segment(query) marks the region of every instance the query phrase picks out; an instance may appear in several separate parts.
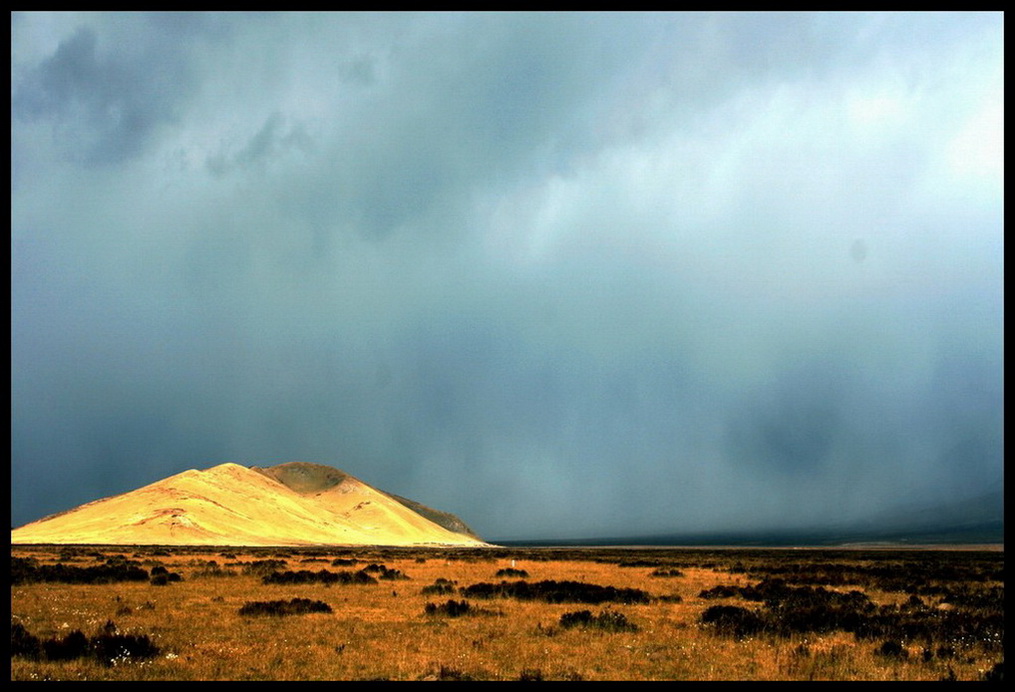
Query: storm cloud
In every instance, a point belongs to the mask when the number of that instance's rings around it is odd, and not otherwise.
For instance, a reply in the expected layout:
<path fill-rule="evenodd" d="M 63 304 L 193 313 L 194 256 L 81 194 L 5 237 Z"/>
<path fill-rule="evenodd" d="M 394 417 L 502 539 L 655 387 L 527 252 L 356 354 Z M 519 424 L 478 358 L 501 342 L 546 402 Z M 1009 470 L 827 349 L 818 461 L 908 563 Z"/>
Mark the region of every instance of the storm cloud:
<path fill-rule="evenodd" d="M 30 14 L 11 15 L 12 526 L 185 471 L 228 461 L 259 466 L 297 460 L 332 464 L 377 487 L 459 515 L 486 538 L 594 537 L 668 532 L 821 526 L 915 503 L 972 497 L 1003 483 L 1003 19 L 1000 13 L 898 14 Z"/>

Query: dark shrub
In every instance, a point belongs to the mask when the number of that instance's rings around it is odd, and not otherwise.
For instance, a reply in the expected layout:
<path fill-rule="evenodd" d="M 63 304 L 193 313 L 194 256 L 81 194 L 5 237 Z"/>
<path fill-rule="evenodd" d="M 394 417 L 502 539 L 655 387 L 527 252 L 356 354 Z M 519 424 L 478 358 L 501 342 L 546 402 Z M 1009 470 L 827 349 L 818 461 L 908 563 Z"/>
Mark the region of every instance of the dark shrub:
<path fill-rule="evenodd" d="M 454 593 L 456 590 L 456 582 L 443 578 L 437 578 L 433 584 L 422 588 L 420 592 L 424 595 L 442 595 Z"/>
<path fill-rule="evenodd" d="M 273 572 L 285 569 L 287 566 L 287 561 L 278 559 L 265 559 L 263 560 L 257 560 L 243 565 L 243 574 L 250 575 L 265 576 Z"/>
<path fill-rule="evenodd" d="M 756 633 L 765 629 L 765 620 L 758 612 L 735 606 L 715 605 L 705 610 L 701 617 L 701 623 L 713 625 L 718 633 L 741 637 Z"/>
<path fill-rule="evenodd" d="M 89 640 L 80 630 L 74 630 L 62 639 L 53 638 L 43 642 L 43 650 L 47 659 L 55 661 L 60 660 L 70 660 L 86 656 L 89 650 Z"/>
<path fill-rule="evenodd" d="M 511 568 L 504 568 L 497 571 L 495 575 L 497 577 L 507 577 L 528 578 L 529 574 L 526 570 Z"/>
<path fill-rule="evenodd" d="M 410 578 L 398 569 L 383 567 L 383 566 L 377 577 L 378 579 L 385 580 L 407 580 Z"/>
<path fill-rule="evenodd" d="M 312 583 L 333 584 L 376 584 L 377 580 L 363 570 L 355 572 L 349 571 L 332 572 L 327 570 L 322 570 L 315 572 L 306 570 L 298 571 L 273 572 L 262 577 L 262 582 L 266 584 L 308 584 Z"/>
<path fill-rule="evenodd" d="M 147 635 L 128 635 L 107 633 L 92 638 L 90 642 L 92 652 L 95 658 L 106 665 L 111 665 L 116 658 L 151 658 L 158 655 L 160 649 L 151 641 Z"/>
<path fill-rule="evenodd" d="M 171 582 L 177 582 L 182 581 L 182 576 L 178 573 L 174 572 L 170 572 L 164 568 L 156 567 L 152 571 L 152 576 L 150 581 L 152 585 L 164 586 Z"/>
<path fill-rule="evenodd" d="M 922 608 L 926 607 L 924 601 L 918 596 L 914 594 L 910 596 L 906 602 L 903 607 L 908 608 Z"/>
<path fill-rule="evenodd" d="M 260 601 L 248 602 L 239 610 L 239 614 L 245 616 L 258 616 L 262 615 L 281 616 L 314 613 L 329 613 L 333 612 L 332 608 L 326 603 L 303 598 L 294 598 L 289 601 L 280 600 L 264 602 Z"/>
<path fill-rule="evenodd" d="M 711 589 L 703 590 L 699 593 L 699 598 L 708 599 L 731 598 L 740 594 L 740 588 L 730 585 L 717 585 Z"/>
<path fill-rule="evenodd" d="M 595 628 L 610 632 L 637 631 L 638 627 L 633 623 L 629 622 L 624 614 L 606 610 L 595 616 L 587 610 L 564 613 L 560 618 L 559 625 L 564 628 Z"/>
<path fill-rule="evenodd" d="M 763 601 L 769 604 L 775 604 L 785 600 L 789 597 L 794 594 L 794 589 L 787 585 L 785 581 L 781 579 L 766 579 L 755 585 L 739 588 L 738 590 L 744 599 L 754 601 Z M 798 591 L 803 592 L 804 588 L 810 593 L 810 587 L 804 587 Z"/>
<path fill-rule="evenodd" d="M 683 577 L 684 573 L 678 569 L 673 568 L 665 569 L 660 568 L 653 571 L 649 576 L 656 577 L 662 577 L 666 578 L 675 577 Z"/>
<path fill-rule="evenodd" d="M 11 623 L 11 656 L 20 656 L 33 659 L 39 658 L 42 654 L 42 646 L 38 638 L 30 634 L 24 626 L 19 623 Z"/>
<path fill-rule="evenodd" d="M 21 625 L 12 624 L 12 656 L 21 656 L 35 659 L 42 658 L 52 661 L 70 660 L 91 656 L 103 664 L 111 665 L 114 660 L 120 658 L 149 658 L 158 654 L 159 650 L 146 635 L 122 635 L 116 633 L 116 626 L 108 620 L 101 633 L 90 639 L 77 629 L 61 639 L 53 638 L 41 643 Z"/>
<path fill-rule="evenodd" d="M 358 562 L 358 560 L 349 558 L 335 558 L 331 563 L 332 566 L 339 566 L 350 567 L 356 565 Z"/>
<path fill-rule="evenodd" d="M 443 681 L 473 681 L 477 679 L 473 676 L 456 669 L 446 667 L 442 665 L 434 676 L 427 676 L 428 679 Z"/>
<path fill-rule="evenodd" d="M 523 669 L 519 676 L 519 681 L 545 681 L 541 669 Z"/>
<path fill-rule="evenodd" d="M 582 610 L 565 613 L 561 616 L 559 622 L 560 626 L 567 628 L 580 627 L 586 627 L 590 625 L 593 620 L 593 616 L 590 610 Z"/>
<path fill-rule="evenodd" d="M 84 583 L 100 584 L 124 581 L 144 581 L 149 579 L 149 573 L 141 567 L 139 562 L 127 560 L 121 556 L 110 557 L 103 565 L 87 567 L 70 566 L 59 563 L 52 565 L 40 565 L 34 560 L 15 557 L 11 557 L 11 585 L 40 582 Z"/>
<path fill-rule="evenodd" d="M 631 568 L 644 567 L 660 567 L 664 565 L 662 561 L 650 559 L 636 559 L 632 560 L 625 560 L 618 563 L 619 567 Z"/>
<path fill-rule="evenodd" d="M 466 600 L 461 601 L 449 600 L 443 604 L 426 603 L 425 608 L 425 614 L 431 616 L 442 615 L 450 617 L 457 617 L 470 614 L 474 614 L 475 611 Z"/>
<path fill-rule="evenodd" d="M 908 651 L 903 647 L 901 643 L 895 640 L 886 640 L 876 649 L 875 653 L 882 656 L 897 658 L 904 658 L 908 657 Z"/>
<path fill-rule="evenodd" d="M 517 598 L 521 600 L 538 600 L 550 603 L 561 603 L 570 602 L 596 604 L 607 602 L 617 602 L 629 604 L 650 602 L 649 593 L 638 589 L 596 585 L 573 581 L 561 581 L 547 580 L 533 583 L 524 581 L 512 582 L 501 582 L 500 584 L 478 583 L 465 588 L 462 592 L 463 596 L 481 598 Z"/>

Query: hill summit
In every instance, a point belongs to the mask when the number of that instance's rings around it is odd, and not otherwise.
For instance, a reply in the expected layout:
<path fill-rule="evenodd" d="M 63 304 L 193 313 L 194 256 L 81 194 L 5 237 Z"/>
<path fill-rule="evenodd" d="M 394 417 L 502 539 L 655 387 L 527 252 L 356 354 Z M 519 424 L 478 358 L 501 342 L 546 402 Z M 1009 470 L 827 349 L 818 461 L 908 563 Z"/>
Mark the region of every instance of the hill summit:
<path fill-rule="evenodd" d="M 226 463 L 204 470 L 189 470 L 124 494 L 98 500 L 33 522 L 11 531 L 11 544 L 202 545 L 235 546 L 366 545 L 399 546 L 486 546 L 458 517 L 378 490 L 333 467 L 302 462 L 291 462 L 265 468 Z"/>

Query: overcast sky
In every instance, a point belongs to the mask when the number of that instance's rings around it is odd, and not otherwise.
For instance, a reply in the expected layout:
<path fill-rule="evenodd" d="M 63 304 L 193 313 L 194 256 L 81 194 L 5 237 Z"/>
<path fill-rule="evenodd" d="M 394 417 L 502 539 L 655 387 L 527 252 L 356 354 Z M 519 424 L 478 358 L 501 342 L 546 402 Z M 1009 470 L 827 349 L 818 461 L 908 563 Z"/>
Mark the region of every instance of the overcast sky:
<path fill-rule="evenodd" d="M 332 464 L 377 487 L 457 514 L 485 538 L 596 537 L 639 533 L 819 526 L 905 504 L 974 496 L 1003 483 L 1003 16 L 999 14 L 395 14 L 13 14 L 11 20 L 12 526 L 194 468 L 229 462 L 261 466 L 297 460 Z"/>

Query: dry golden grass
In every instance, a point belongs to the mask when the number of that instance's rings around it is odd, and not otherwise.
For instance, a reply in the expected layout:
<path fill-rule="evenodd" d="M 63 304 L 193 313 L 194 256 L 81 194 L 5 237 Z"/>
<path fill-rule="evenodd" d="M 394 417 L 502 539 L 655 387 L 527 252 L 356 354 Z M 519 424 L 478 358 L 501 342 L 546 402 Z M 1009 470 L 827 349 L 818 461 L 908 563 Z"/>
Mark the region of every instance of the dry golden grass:
<path fill-rule="evenodd" d="M 248 680 L 475 679 L 516 680 L 523 676 L 554 680 L 938 680 L 953 674 L 958 679 L 980 679 L 1004 654 L 972 645 L 950 660 L 922 660 L 916 645 L 905 660 L 875 655 L 876 641 L 858 640 L 846 632 L 785 637 L 762 635 L 739 640 L 718 635 L 698 622 L 703 611 L 715 602 L 699 598 L 700 591 L 722 584 L 747 585 L 758 581 L 714 566 L 682 567 L 683 577 L 650 577 L 653 567 L 624 567 L 591 559 L 513 560 L 510 551 L 473 553 L 487 559 L 446 559 L 441 550 L 372 554 L 366 548 L 357 567 L 332 567 L 328 561 L 302 563 L 300 551 L 289 551 L 288 569 L 358 569 L 374 561 L 408 574 L 409 581 L 384 581 L 370 585 L 265 585 L 254 575 L 199 577 L 198 560 L 214 560 L 222 567 L 233 561 L 216 550 L 193 551 L 154 558 L 185 579 L 162 587 L 138 581 L 100 585 L 39 583 L 11 586 L 12 618 L 42 640 L 78 629 L 90 636 L 111 619 L 121 632 L 150 635 L 161 651 L 158 657 L 106 666 L 88 659 L 58 662 L 11 658 L 11 680 Z M 439 578 L 455 580 L 460 588 L 478 582 L 501 582 L 496 570 L 511 566 L 528 571 L 527 581 L 568 580 L 645 590 L 654 596 L 680 595 L 681 602 L 654 601 L 649 604 L 551 604 L 513 599 L 469 600 L 489 613 L 452 618 L 424 615 L 425 604 L 463 598 L 458 595 L 422 595 L 419 591 Z M 640 627 L 635 633 L 559 628 L 560 615 L 585 608 L 596 613 L 609 607 Z M 329 603 L 334 612 L 278 617 L 245 617 L 238 614 L 245 602 L 303 598 Z M 12 555 L 33 556 L 44 562 L 57 562 L 60 549 L 12 548 Z M 877 602 L 899 602 L 900 593 L 870 593 Z M 231 548 L 238 562 L 266 557 Z M 143 560 L 127 548 L 118 551 L 129 558 Z M 96 564 L 93 558 L 81 558 L 80 565 Z M 737 597 L 723 603 L 748 605 Z M 624 550 L 612 554 L 623 560 Z"/>

